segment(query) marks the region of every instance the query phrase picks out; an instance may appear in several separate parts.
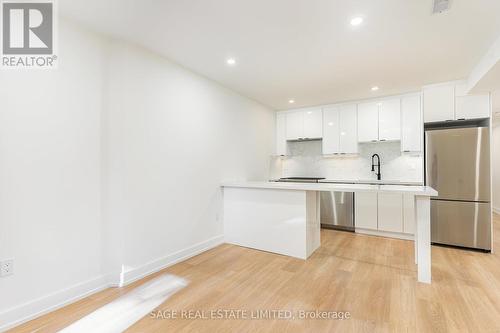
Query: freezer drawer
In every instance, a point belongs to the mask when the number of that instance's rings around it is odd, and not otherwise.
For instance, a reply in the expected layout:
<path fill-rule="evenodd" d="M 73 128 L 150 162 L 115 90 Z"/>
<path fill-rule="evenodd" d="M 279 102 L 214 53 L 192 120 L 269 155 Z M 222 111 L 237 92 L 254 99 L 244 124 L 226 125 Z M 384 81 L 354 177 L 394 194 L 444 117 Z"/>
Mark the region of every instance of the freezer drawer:
<path fill-rule="evenodd" d="M 320 199 L 320 218 L 322 227 L 354 231 L 354 219 L 353 214 L 354 204 L 353 200 L 354 194 L 351 192 L 321 192 Z"/>
<path fill-rule="evenodd" d="M 434 243 L 459 246 L 487 250 L 491 250 L 491 210 L 490 203 L 464 202 L 457 201 L 431 200 L 431 241 Z"/>

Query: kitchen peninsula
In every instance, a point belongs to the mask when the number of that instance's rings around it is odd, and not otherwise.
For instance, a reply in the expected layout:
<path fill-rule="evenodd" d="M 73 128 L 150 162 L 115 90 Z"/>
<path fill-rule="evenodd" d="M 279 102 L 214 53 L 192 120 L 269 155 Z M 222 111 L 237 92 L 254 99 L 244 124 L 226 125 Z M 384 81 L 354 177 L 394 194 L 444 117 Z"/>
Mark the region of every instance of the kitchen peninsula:
<path fill-rule="evenodd" d="M 260 181 L 235 181 L 222 183 L 224 202 L 224 227 L 225 241 L 232 244 L 304 259 L 308 258 L 320 245 L 319 194 L 322 191 L 349 192 L 358 193 L 366 192 L 377 193 L 400 193 L 414 196 L 414 211 L 416 224 L 414 241 L 415 245 L 415 262 L 418 266 L 418 282 L 431 283 L 430 205 L 430 197 L 437 196 L 438 192 L 427 186 L 384 185 L 324 183 L 283 183 Z"/>

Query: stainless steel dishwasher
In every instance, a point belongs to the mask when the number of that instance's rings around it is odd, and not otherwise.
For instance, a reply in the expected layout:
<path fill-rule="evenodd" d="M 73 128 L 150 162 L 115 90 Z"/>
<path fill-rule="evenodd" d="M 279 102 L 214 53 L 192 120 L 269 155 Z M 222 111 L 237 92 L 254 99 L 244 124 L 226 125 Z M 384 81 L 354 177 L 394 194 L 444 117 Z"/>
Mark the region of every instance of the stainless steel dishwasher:
<path fill-rule="evenodd" d="M 320 197 L 320 219 L 322 228 L 335 229 L 355 232 L 354 219 L 354 192 L 321 192 Z"/>

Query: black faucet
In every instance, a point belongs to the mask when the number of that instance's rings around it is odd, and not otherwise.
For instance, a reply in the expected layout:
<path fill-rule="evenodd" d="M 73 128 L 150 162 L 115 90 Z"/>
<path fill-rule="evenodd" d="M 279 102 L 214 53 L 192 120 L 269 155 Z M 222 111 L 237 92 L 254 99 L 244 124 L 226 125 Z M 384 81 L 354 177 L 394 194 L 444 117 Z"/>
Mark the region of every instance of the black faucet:
<path fill-rule="evenodd" d="M 378 172 L 376 173 L 377 177 L 377 180 L 381 180 L 380 163 L 380 156 L 377 154 L 373 154 L 371 158 L 372 163 L 371 170 L 371 171 L 375 171 L 374 157 L 377 157 L 377 170 Z"/>

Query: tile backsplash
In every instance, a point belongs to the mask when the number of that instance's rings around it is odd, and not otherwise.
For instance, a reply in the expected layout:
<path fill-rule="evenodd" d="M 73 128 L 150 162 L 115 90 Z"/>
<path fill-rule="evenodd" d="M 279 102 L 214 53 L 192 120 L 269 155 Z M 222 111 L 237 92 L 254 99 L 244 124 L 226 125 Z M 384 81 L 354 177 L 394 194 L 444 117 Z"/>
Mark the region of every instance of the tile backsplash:
<path fill-rule="evenodd" d="M 400 153 L 400 142 L 359 143 L 359 155 L 344 155 L 322 156 L 322 141 L 316 141 L 288 142 L 290 156 L 278 158 L 271 163 L 271 174 L 273 179 L 281 173 L 281 177 L 295 177 L 299 176 L 318 177 L 340 180 L 361 180 L 376 179 L 375 173 L 371 171 L 371 156 L 376 153 L 380 155 L 382 180 L 396 180 L 412 182 L 423 182 L 423 159 L 422 154 L 416 154 Z"/>

